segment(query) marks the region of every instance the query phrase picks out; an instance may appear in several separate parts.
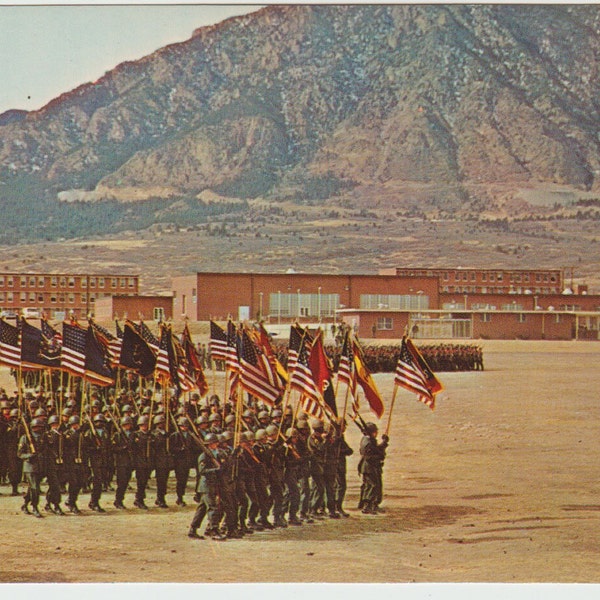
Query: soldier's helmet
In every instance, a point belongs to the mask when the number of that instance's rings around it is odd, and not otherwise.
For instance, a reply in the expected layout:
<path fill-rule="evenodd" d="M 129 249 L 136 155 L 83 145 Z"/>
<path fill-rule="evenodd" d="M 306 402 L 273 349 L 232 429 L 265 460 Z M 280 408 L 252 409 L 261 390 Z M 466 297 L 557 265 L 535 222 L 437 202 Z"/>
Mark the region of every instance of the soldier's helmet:
<path fill-rule="evenodd" d="M 44 423 L 43 419 L 38 418 L 34 418 L 31 422 L 31 428 L 42 428 L 44 427 Z"/>
<path fill-rule="evenodd" d="M 298 430 L 307 430 L 309 429 L 308 424 L 306 420 L 301 419 L 297 421 L 296 426 Z"/>
<path fill-rule="evenodd" d="M 265 431 L 267 436 L 277 435 L 279 431 L 279 428 L 275 425 L 269 425 L 266 429 Z"/>
<path fill-rule="evenodd" d="M 286 437 L 290 438 L 293 436 L 298 434 L 298 430 L 294 428 L 288 428 L 286 432 Z"/>
<path fill-rule="evenodd" d="M 69 416 L 72 414 L 72 410 L 69 408 L 64 408 L 61 413 L 62 416 Z"/>
<path fill-rule="evenodd" d="M 106 420 L 105 416 L 101 413 L 95 415 L 93 419 L 94 422 L 97 423 L 105 423 L 106 421 Z"/>
<path fill-rule="evenodd" d="M 177 421 L 177 425 L 180 427 L 188 427 L 188 421 L 186 417 L 179 417 Z"/>
<path fill-rule="evenodd" d="M 195 421 L 196 424 L 199 425 L 209 423 L 209 420 L 207 416 L 205 415 L 200 415 Z"/>
<path fill-rule="evenodd" d="M 80 422 L 79 416 L 75 415 L 73 415 L 69 418 L 68 422 L 68 426 L 69 425 L 79 424 Z"/>
<path fill-rule="evenodd" d="M 131 416 L 125 416 L 121 418 L 120 423 L 121 426 L 128 425 L 133 425 L 133 420 Z"/>
<path fill-rule="evenodd" d="M 229 414 L 225 419 L 225 423 L 226 425 L 230 425 L 235 422 L 235 415 Z"/>
<path fill-rule="evenodd" d="M 0 410 L 3 409 L 9 408 L 9 402 L 5 400 L 1 400 L 3 401 L 0 401 Z"/>
<path fill-rule="evenodd" d="M 218 413 L 213 413 L 208 417 L 208 421 L 210 422 L 221 421 L 222 419 L 220 414 Z"/>
<path fill-rule="evenodd" d="M 132 409 L 131 405 L 127 404 L 125 404 L 122 408 L 122 413 L 131 412 L 133 412 Z"/>
<path fill-rule="evenodd" d="M 276 409 L 272 411 L 271 415 L 272 419 L 282 418 L 282 414 L 281 410 L 277 409 Z"/>
<path fill-rule="evenodd" d="M 245 418 L 253 418 L 253 416 L 254 416 L 252 411 L 248 409 L 247 409 L 243 412 L 242 417 Z"/>
<path fill-rule="evenodd" d="M 365 431 L 368 432 L 377 432 L 378 430 L 378 428 L 376 424 L 372 422 L 367 422 L 365 425 Z"/>
<path fill-rule="evenodd" d="M 43 408 L 39 408 L 35 411 L 34 416 L 35 417 L 42 417 L 42 418 L 46 417 L 47 413 L 46 412 Z"/>
<path fill-rule="evenodd" d="M 258 442 L 264 440 L 266 436 L 267 435 L 265 430 L 263 429 L 259 429 L 254 433 L 255 441 L 257 441 Z"/>
<path fill-rule="evenodd" d="M 242 438 L 243 436 L 243 441 L 247 442 L 251 442 L 254 441 L 255 437 L 255 434 L 251 431 L 247 431 L 243 433 Z"/>
<path fill-rule="evenodd" d="M 55 424 L 60 423 L 60 418 L 56 415 L 52 415 L 48 420 L 48 425 L 52 425 Z"/>
<path fill-rule="evenodd" d="M 191 400 L 196 400 L 196 401 L 200 399 L 200 395 L 197 393 L 193 393 L 191 396 Z"/>
<path fill-rule="evenodd" d="M 264 411 L 260 411 L 257 416 L 258 420 L 267 420 L 270 418 L 268 412 L 263 410 Z"/>
<path fill-rule="evenodd" d="M 9 416 L 11 418 L 18 418 L 19 416 L 19 410 L 15 408 L 16 409 L 11 409 Z"/>
<path fill-rule="evenodd" d="M 160 414 L 162 415 L 158 415 L 153 418 L 153 424 L 156 425 L 163 423 L 165 423 L 166 420 L 164 415 Z"/>
<path fill-rule="evenodd" d="M 145 415 L 142 415 L 138 417 L 137 421 L 137 425 L 139 426 L 148 425 L 149 423 L 149 417 Z"/>
<path fill-rule="evenodd" d="M 142 415 L 149 415 L 151 411 L 150 407 L 144 407 L 144 409 L 142 411 Z"/>
<path fill-rule="evenodd" d="M 222 440 L 227 442 L 232 440 L 233 438 L 233 434 L 231 431 L 227 430 L 221 434 L 221 436 Z"/>
<path fill-rule="evenodd" d="M 205 445 L 206 444 L 210 444 L 213 443 L 218 442 L 218 438 L 217 434 L 211 433 L 209 433 L 204 440 Z"/>

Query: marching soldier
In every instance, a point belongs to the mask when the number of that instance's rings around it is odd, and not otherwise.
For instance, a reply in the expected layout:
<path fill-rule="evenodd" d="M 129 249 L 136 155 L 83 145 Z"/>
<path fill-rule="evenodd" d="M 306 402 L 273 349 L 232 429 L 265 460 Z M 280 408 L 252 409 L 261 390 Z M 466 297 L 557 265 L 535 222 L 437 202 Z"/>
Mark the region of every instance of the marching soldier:
<path fill-rule="evenodd" d="M 64 461 L 68 486 L 68 498 L 66 505 L 69 510 L 75 514 L 80 514 L 81 512 L 77 505 L 78 497 L 84 482 L 85 449 L 83 441 L 83 436 L 80 430 L 80 421 L 78 416 L 74 415 L 69 418 L 69 428 L 64 435 Z"/>
<path fill-rule="evenodd" d="M 48 421 L 50 429 L 46 433 L 47 461 L 47 476 L 48 488 L 46 496 L 46 502 L 45 510 L 53 512 L 60 515 L 64 514 L 60 506 L 61 499 L 60 480 L 64 478 L 64 462 L 63 458 L 64 442 L 64 438 L 63 434 L 60 430 L 60 418 L 56 415 L 52 415 Z"/>
<path fill-rule="evenodd" d="M 193 439 L 189 431 L 189 420 L 185 417 L 180 417 L 177 422 L 178 430 L 174 432 L 170 435 L 170 447 L 174 460 L 174 466 L 176 481 L 176 494 L 177 496 L 176 505 L 181 506 L 186 506 L 184 498 L 185 493 L 189 476 L 190 469 L 193 468 L 198 456 L 196 449 L 197 445 Z"/>
<path fill-rule="evenodd" d="M 145 503 L 146 489 L 153 466 L 153 456 L 152 439 L 149 430 L 149 418 L 146 416 L 140 416 L 137 420 L 138 429 L 133 435 L 133 443 L 132 447 L 133 453 L 133 467 L 136 473 L 136 492 L 134 506 L 144 510 L 148 509 Z"/>
<path fill-rule="evenodd" d="M 29 429 L 25 426 L 25 433 L 20 438 L 17 452 L 18 456 L 23 462 L 23 471 L 28 485 L 28 489 L 24 499 L 24 503 L 21 508 L 24 513 L 29 514 L 28 505 L 31 504 L 32 508 L 32 514 L 40 519 L 42 516 L 38 509 L 40 494 L 40 487 L 41 481 L 45 475 L 46 465 L 46 446 L 44 436 L 44 422 L 40 419 L 33 418 Z"/>
<path fill-rule="evenodd" d="M 102 413 L 98 413 L 93 418 L 92 425 L 84 435 L 86 451 L 89 458 L 89 467 L 91 471 L 92 479 L 92 488 L 90 501 L 88 505 L 90 509 L 100 513 L 106 512 L 99 504 L 102 491 L 105 487 L 108 480 L 108 474 L 112 456 L 111 451 L 111 442 L 106 419 Z"/>
<path fill-rule="evenodd" d="M 155 428 L 152 432 L 152 444 L 154 452 L 154 464 L 157 489 L 157 496 L 154 504 L 160 508 L 168 508 L 165 498 L 167 491 L 168 478 L 171 466 L 170 464 L 171 458 L 169 447 L 170 446 L 169 437 L 166 431 L 166 420 L 164 415 L 161 414 L 154 417 L 153 421 Z"/>
<path fill-rule="evenodd" d="M 19 419 L 19 410 L 15 408 L 10 410 L 9 416 L 9 420 L 5 435 L 8 479 L 11 486 L 11 496 L 19 496 L 18 486 L 22 479 L 23 467 L 22 461 L 17 452 L 20 438 L 23 432 L 23 426 Z"/>
<path fill-rule="evenodd" d="M 378 427 L 373 423 L 366 423 L 364 430 L 364 434 L 360 446 L 360 452 L 361 458 L 358 467 L 358 472 L 362 477 L 363 483 L 361 491 L 360 505 L 364 514 L 376 514 L 378 506 L 382 499 L 382 473 L 383 465 L 389 440 L 388 435 L 383 435 L 381 444 L 377 442 Z"/>
<path fill-rule="evenodd" d="M 111 441 L 115 460 L 116 479 L 117 489 L 116 487 L 114 506 L 118 509 L 125 509 L 123 502 L 127 488 L 132 476 L 133 468 L 133 419 L 129 416 L 121 417 L 120 428 L 116 430 Z"/>

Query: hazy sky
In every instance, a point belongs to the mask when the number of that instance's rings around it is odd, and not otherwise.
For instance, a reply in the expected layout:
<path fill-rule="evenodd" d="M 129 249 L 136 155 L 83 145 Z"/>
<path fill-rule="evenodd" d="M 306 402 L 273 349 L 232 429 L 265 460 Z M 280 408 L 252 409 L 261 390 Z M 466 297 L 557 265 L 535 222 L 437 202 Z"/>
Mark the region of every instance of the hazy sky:
<path fill-rule="evenodd" d="M 168 44 L 189 39 L 194 29 L 215 23 L 232 16 L 258 10 L 259 5 L 168 5 L 106 6 L 65 5 L 57 6 L 0 6 L 0 113 L 12 108 L 36 110 L 57 96 L 87 82 L 94 81 L 123 61 L 138 59 Z"/>

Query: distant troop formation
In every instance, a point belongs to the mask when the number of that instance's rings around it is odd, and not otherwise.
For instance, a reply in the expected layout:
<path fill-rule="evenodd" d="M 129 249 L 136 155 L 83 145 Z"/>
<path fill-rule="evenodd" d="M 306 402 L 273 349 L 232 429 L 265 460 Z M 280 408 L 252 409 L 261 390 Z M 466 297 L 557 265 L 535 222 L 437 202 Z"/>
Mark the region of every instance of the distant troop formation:
<path fill-rule="evenodd" d="M 79 497 L 82 492 L 90 493 L 89 509 L 103 514 L 108 496 L 115 510 L 124 510 L 128 489 L 134 488 L 133 506 L 145 512 L 149 479 L 154 478 L 156 487 L 155 507 L 166 508 L 168 479 L 175 474 L 175 504 L 183 507 L 195 477 L 194 499 L 198 504 L 187 535 L 195 540 L 207 536 L 217 540 L 242 537 L 256 531 L 300 525 L 324 518 L 338 519 L 349 516 L 343 507 L 346 491 L 346 458 L 353 453 L 344 436 L 346 422 L 342 419 L 320 420 L 290 407 L 270 407 L 250 396 L 241 408 L 221 401 L 217 394 L 201 400 L 198 393 L 164 400 L 149 389 L 140 394 L 124 391 L 116 396 L 98 391 L 83 399 L 81 394 L 29 393 L 24 396 L 0 394 L 0 484 L 9 484 L 13 496 L 19 496 L 22 482 L 27 482 L 21 511 L 41 518 L 43 512 L 63 515 L 65 510 L 80 515 Z M 378 442 L 376 425 L 362 422 L 359 471 L 363 482 L 359 507 L 364 514 L 375 514 L 382 499 L 382 470 L 388 439 Z"/>
<path fill-rule="evenodd" d="M 445 344 L 419 346 L 419 351 L 432 371 L 437 372 L 484 370 L 482 347 L 471 344 Z M 401 352 L 401 345 L 363 345 L 362 348 L 365 364 L 371 372 L 393 372 L 396 368 Z M 338 344 L 334 346 L 325 344 L 325 351 L 332 363 L 335 371 L 338 370 L 342 352 L 342 346 Z M 276 345 L 277 355 L 281 363 L 286 365 L 288 360 L 288 346 Z"/>

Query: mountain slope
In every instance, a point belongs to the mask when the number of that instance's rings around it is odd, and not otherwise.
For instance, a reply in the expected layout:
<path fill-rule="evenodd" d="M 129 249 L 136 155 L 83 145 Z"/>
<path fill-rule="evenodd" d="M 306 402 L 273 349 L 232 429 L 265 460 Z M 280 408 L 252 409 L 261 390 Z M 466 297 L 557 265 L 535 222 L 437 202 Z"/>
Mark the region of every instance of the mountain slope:
<path fill-rule="evenodd" d="M 480 5 L 310 6 L 274 6 L 194 32 L 190 40 L 164 48 L 139 61 L 121 64 L 100 79 L 64 94 L 39 111 L 0 120 L 0 201 L 11 202 L 44 198 L 44 210 L 51 215 L 56 197 L 79 200 L 111 199 L 120 201 L 192 198 L 205 190 L 230 198 L 268 197 L 274 200 L 320 201 L 359 190 L 361 198 L 383 195 L 392 207 L 412 202 L 459 211 L 511 198 L 523 185 L 561 184 L 581 190 L 598 190 L 599 161 L 598 62 L 600 51 L 600 15 L 594 6 Z"/>

